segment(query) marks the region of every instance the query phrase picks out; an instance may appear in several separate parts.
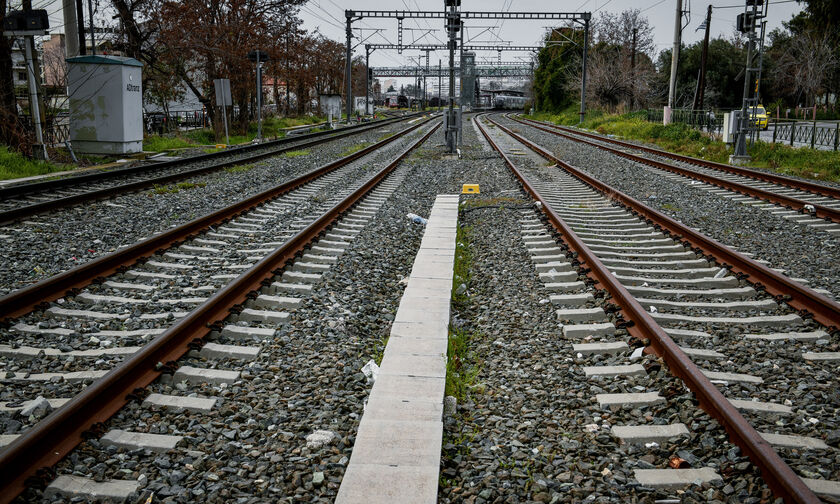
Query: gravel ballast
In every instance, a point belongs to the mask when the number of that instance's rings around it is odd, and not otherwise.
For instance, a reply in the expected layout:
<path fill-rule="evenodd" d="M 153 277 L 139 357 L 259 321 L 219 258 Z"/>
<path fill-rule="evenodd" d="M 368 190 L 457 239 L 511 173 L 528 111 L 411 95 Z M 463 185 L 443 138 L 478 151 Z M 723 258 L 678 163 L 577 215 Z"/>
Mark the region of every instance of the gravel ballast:
<path fill-rule="evenodd" d="M 754 258 L 768 261 L 770 267 L 783 269 L 789 277 L 806 279 L 811 287 L 827 289 L 836 298 L 840 298 L 840 277 L 836 273 L 836 265 L 840 263 L 840 240 L 832 235 L 796 224 L 766 211 L 740 204 L 688 185 L 655 175 L 645 166 L 589 146 L 553 135 L 497 115 L 494 119 L 540 145 L 551 150 L 555 155 L 621 191 L 735 249 L 752 254 Z"/>
<path fill-rule="evenodd" d="M 406 123 L 396 123 L 354 136 L 310 148 L 309 155 L 273 157 L 254 164 L 250 169 L 238 168 L 220 171 L 182 181 L 194 185 L 173 191 L 150 189 L 88 204 L 79 205 L 0 228 L 4 250 L 0 255 L 0 295 L 69 269 L 141 239 L 176 226 L 296 177 L 346 155 L 349 149 L 364 143 L 372 144 L 382 139 L 384 135 L 406 129 Z M 166 186 L 177 188 L 177 183 Z M 395 142 L 401 146 L 405 140 Z M 409 137 L 417 134 L 416 129 Z"/>

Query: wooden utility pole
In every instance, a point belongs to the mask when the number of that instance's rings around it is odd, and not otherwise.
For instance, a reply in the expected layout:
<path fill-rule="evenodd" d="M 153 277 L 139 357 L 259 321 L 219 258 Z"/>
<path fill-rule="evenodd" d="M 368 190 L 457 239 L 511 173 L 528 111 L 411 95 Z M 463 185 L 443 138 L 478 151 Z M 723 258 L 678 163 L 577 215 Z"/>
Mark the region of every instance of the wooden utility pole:
<path fill-rule="evenodd" d="M 65 34 L 65 54 L 67 58 L 78 56 L 80 43 L 77 31 L 77 14 L 75 10 L 75 4 L 74 0 L 63 0 L 62 6 Z"/>
<path fill-rule="evenodd" d="M 701 56 L 700 71 L 693 106 L 693 110 L 701 110 L 703 107 L 705 82 L 705 78 L 710 30 L 710 26 L 712 10 L 712 5 L 710 4 L 707 9 L 707 13 L 705 23 L 705 33 Z"/>

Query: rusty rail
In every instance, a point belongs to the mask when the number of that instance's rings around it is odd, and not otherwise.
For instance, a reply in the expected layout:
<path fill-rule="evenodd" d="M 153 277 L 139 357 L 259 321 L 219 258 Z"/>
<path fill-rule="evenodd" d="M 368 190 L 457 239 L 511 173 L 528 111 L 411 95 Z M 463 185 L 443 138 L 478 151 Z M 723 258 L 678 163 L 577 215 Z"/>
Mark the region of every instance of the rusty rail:
<path fill-rule="evenodd" d="M 835 209 L 796 198 L 749 186 L 745 184 L 721 179 L 711 175 L 704 174 L 685 168 L 647 158 L 594 142 L 568 135 L 551 127 L 547 127 L 536 121 L 512 118 L 512 120 L 561 137 L 595 147 L 634 161 L 692 178 L 713 185 L 742 194 L 779 204 L 803 212 L 806 205 L 812 205 L 815 210 L 814 215 L 820 218 L 827 219 L 833 222 L 840 222 L 840 210 Z M 686 163 L 700 164 L 698 160 L 636 145 L 605 138 L 590 134 L 569 130 L 576 135 L 592 137 L 600 141 L 616 143 L 629 148 L 651 151 L 655 154 L 670 157 Z M 752 170 L 746 170 L 757 175 L 737 174 L 757 178 L 759 173 Z M 740 170 L 741 168 L 715 163 L 713 164 Z M 783 177 L 773 176 L 788 181 L 793 180 Z M 811 186 L 822 187 L 816 184 L 806 183 Z M 767 181 L 773 181 L 768 178 L 758 180 Z M 794 187 L 798 189 L 807 190 L 801 187 Z M 726 170 L 732 173 L 738 173 L 731 170 Z"/>
<path fill-rule="evenodd" d="M 286 138 L 259 144 L 255 144 L 224 151 L 205 154 L 189 158 L 165 162 L 151 166 L 139 166 L 104 172 L 99 172 L 28 184 L 14 185 L 0 189 L 0 198 L 17 197 L 79 184 L 100 181 L 119 176 L 132 175 L 171 168 L 179 165 L 196 163 L 270 147 L 286 143 L 315 138 L 305 143 L 217 163 L 176 173 L 155 177 L 32 204 L 11 209 L 0 212 L 0 224 L 4 224 L 30 216 L 90 201 L 112 197 L 116 195 L 199 175 L 232 166 L 256 161 L 306 147 L 310 147 L 357 134 L 405 119 L 402 117 L 369 124 L 347 127 L 348 131 L 328 131 L 318 132 L 298 137 Z"/>
<path fill-rule="evenodd" d="M 165 232 L 109 254 L 105 255 L 27 287 L 11 292 L 0 299 L 0 322 L 25 314 L 39 305 L 59 298 L 75 289 L 82 288 L 98 278 L 104 277 L 129 266 L 141 258 L 148 257 L 155 253 L 180 242 L 212 226 L 218 225 L 262 203 L 299 187 L 327 173 L 350 163 L 420 127 L 429 121 L 424 121 L 404 129 L 398 133 L 348 156 L 313 170 L 294 179 L 257 194 L 217 211 L 198 218 Z"/>
<path fill-rule="evenodd" d="M 760 290 L 765 290 L 780 301 L 785 302 L 796 310 L 804 311 L 813 316 L 816 321 L 832 330 L 840 329 L 840 304 L 829 298 L 752 259 L 732 250 L 713 239 L 686 226 L 662 213 L 655 210 L 559 159 L 546 149 L 526 139 L 491 119 L 494 124 L 539 154 L 626 207 L 638 215 L 665 230 L 698 253 L 712 256 L 724 266 L 746 279 Z"/>
<path fill-rule="evenodd" d="M 260 289 L 264 281 L 279 273 L 281 269 L 387 176 L 407 156 L 429 138 L 440 125 L 438 123 L 384 168 L 369 178 L 364 184 L 251 268 L 239 276 L 178 322 L 82 392 L 22 435 L 0 453 L 0 504 L 5 504 L 13 499 L 25 488 L 27 480 L 43 468 L 51 467 L 83 440 L 84 433 L 96 423 L 105 421 L 131 400 L 130 394 L 148 385 L 162 373 L 160 363 L 173 363 L 210 333 L 214 324 L 225 319 L 233 307 L 246 301 L 250 292 Z"/>
<path fill-rule="evenodd" d="M 682 379 L 694 394 L 705 411 L 723 425 L 732 440 L 760 469 L 764 479 L 776 495 L 791 503 L 816 503 L 821 502 L 817 497 L 713 384 L 613 275 L 608 269 L 554 210 L 525 176 L 491 138 L 479 121 L 479 129 L 490 144 L 497 151 L 528 193 L 542 203 L 541 210 L 569 248 L 578 253 L 577 261 L 588 266 L 587 276 L 611 295 L 611 301 L 619 307 L 625 320 L 633 321 L 627 329 L 630 334 L 638 338 L 648 338 L 654 350 L 668 365 L 674 375 Z M 540 148 L 537 153 L 555 162 L 574 175 L 578 176 L 575 170 Z M 530 148 L 537 147 L 508 129 L 489 119 L 493 124 Z M 652 215 L 659 213 L 651 210 Z"/>
<path fill-rule="evenodd" d="M 682 155 L 615 139 L 607 138 L 603 136 L 530 119 L 526 119 L 526 121 L 535 123 L 614 144 L 647 152 L 679 161 L 743 176 L 762 181 L 770 182 L 805 191 L 829 197 L 840 199 L 840 188 L 818 184 L 806 180 L 802 180 L 762 171 L 705 160 Z"/>

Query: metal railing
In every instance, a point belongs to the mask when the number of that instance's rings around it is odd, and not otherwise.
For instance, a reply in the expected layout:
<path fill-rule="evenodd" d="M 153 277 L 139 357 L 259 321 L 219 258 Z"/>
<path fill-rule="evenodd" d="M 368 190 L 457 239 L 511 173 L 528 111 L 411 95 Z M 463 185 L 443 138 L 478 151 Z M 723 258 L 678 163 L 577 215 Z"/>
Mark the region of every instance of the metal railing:
<path fill-rule="evenodd" d="M 673 109 L 671 117 L 671 122 L 685 124 L 697 129 L 713 133 L 721 134 L 723 126 L 723 115 L 707 110 Z M 665 110 L 661 109 L 646 109 L 646 120 L 650 122 L 657 122 L 662 124 Z"/>
<path fill-rule="evenodd" d="M 161 112 L 154 112 L 144 113 L 143 118 L 144 126 L 147 133 L 160 133 L 172 131 L 204 128 L 210 126 L 210 115 L 204 110 L 195 110 L 191 111 L 182 111 L 165 113 Z"/>
<path fill-rule="evenodd" d="M 840 121 L 828 123 L 825 121 L 795 121 L 775 120 L 770 123 L 774 126 L 773 131 L 773 143 L 787 143 L 792 146 L 796 144 L 804 144 L 810 148 L 823 147 L 827 147 L 833 150 L 837 151 L 840 143 Z"/>

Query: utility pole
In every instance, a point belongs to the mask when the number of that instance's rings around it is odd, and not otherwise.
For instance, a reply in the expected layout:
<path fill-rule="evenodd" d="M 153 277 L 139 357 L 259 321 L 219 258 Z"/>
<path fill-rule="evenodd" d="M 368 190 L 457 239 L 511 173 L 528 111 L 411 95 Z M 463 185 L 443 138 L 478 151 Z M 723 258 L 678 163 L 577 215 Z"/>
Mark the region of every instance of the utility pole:
<path fill-rule="evenodd" d="M 62 5 L 62 9 L 65 32 L 65 51 L 66 59 L 80 55 L 80 41 L 78 37 L 77 17 L 76 13 L 74 0 L 63 0 Z"/>
<path fill-rule="evenodd" d="M 632 111 L 635 107 L 636 74 L 635 70 L 636 62 L 636 50 L 638 28 L 633 28 L 632 37 L 631 54 L 631 109 Z"/>
<path fill-rule="evenodd" d="M 77 27 L 77 31 L 79 46 L 79 50 L 78 54 L 82 56 L 86 55 L 86 43 L 85 38 L 84 17 L 83 0 L 76 0 L 76 9 Z"/>
<path fill-rule="evenodd" d="M 674 39 L 672 52 L 671 71 L 669 84 L 668 113 L 667 122 L 670 122 L 670 114 L 675 105 L 676 82 L 679 56 L 681 43 L 681 36 L 682 0 L 676 0 L 676 7 Z"/>
<path fill-rule="evenodd" d="M 710 25 L 713 6 L 710 4 L 707 9 L 707 13 L 705 21 L 705 32 L 701 55 L 700 73 L 698 80 L 697 88 L 693 105 L 693 110 L 702 110 L 704 98 L 705 78 L 710 30 Z"/>
<path fill-rule="evenodd" d="M 583 51 L 582 74 L 581 99 L 579 118 L 580 123 L 582 123 L 584 119 L 586 110 L 585 107 L 586 83 L 587 71 L 588 47 L 589 39 L 589 26 L 591 13 L 585 13 L 584 30 L 584 44 Z"/>
<path fill-rule="evenodd" d="M 88 0 L 89 21 L 91 45 L 91 54 L 94 55 L 96 54 L 95 39 L 93 12 L 92 0 Z"/>
<path fill-rule="evenodd" d="M 355 12 L 351 10 L 345 10 L 346 24 L 346 54 L 345 77 L 346 91 L 345 95 L 346 99 L 346 115 L 349 124 L 352 113 L 352 44 L 352 23 Z"/>

